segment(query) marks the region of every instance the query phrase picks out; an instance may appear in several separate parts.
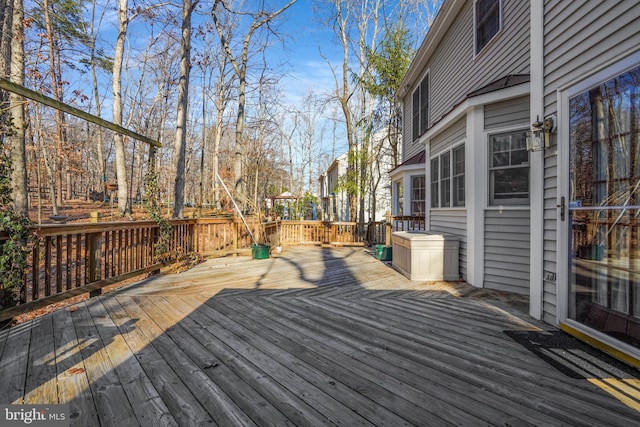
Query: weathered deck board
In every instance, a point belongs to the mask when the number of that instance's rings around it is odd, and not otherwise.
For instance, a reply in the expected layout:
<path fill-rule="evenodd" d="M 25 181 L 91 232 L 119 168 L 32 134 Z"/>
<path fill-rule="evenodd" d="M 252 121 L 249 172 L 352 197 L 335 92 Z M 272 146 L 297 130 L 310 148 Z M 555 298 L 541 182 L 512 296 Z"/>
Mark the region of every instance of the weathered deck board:
<path fill-rule="evenodd" d="M 10 330 L 5 343 L 5 347 L 0 360 L 0 388 L 0 402 L 5 403 L 23 403 L 25 391 L 24 386 L 27 373 L 27 368 L 33 321 L 29 321 Z"/>
<path fill-rule="evenodd" d="M 70 404 L 70 417 L 76 425 L 99 425 L 97 410 L 92 395 L 82 355 L 79 349 L 80 343 L 77 337 L 70 311 L 64 309 L 56 311 L 52 315 L 55 330 L 54 337 L 56 349 L 56 367 L 57 373 L 56 378 L 58 385 L 58 402 L 65 402 Z"/>
<path fill-rule="evenodd" d="M 178 425 L 151 381 L 129 347 L 121 331 L 115 324 L 113 319 L 109 316 L 100 299 L 96 299 L 92 304 L 88 304 L 88 308 L 101 339 L 105 344 L 105 351 L 114 367 L 117 375 L 120 380 L 129 402 L 134 409 L 137 421 L 140 425 L 153 427 Z M 134 327 L 131 324 L 125 327 Z"/>
<path fill-rule="evenodd" d="M 147 315 L 128 298 L 123 301 L 122 307 L 116 299 L 107 299 L 105 306 L 137 358 L 140 362 L 176 421 L 181 425 L 204 425 L 212 423 L 212 419 L 196 397 L 191 392 L 184 382 L 189 381 L 189 377 L 182 378 L 171 367 L 162 354 L 163 342 L 154 340 L 163 333 Z M 135 328 L 129 323 L 135 318 Z"/>
<path fill-rule="evenodd" d="M 110 344 L 102 341 L 97 330 L 98 326 L 94 323 L 87 305 L 99 303 L 99 299 L 79 304 L 79 309 L 72 313 L 77 336 L 80 344 L 80 350 L 84 363 L 84 369 L 89 380 L 89 384 L 100 422 L 109 425 L 138 425 L 133 408 L 126 396 L 122 381 L 127 382 L 126 378 L 120 379 L 117 374 L 104 346 Z"/>
<path fill-rule="evenodd" d="M 290 248 L 281 256 L 264 260 L 233 257 L 210 260 L 182 274 L 157 276 L 77 305 L 71 310 L 64 309 L 0 333 L 0 403 L 70 403 L 73 426 L 100 425 L 219 425 L 223 426 L 414 425 L 639 425 L 640 413 L 629 406 L 640 407 L 640 376 L 632 369 L 609 368 L 604 361 L 589 360 L 577 368 L 586 378 L 567 376 L 511 338 L 506 332 L 556 330 L 516 310 L 515 306 L 480 295 L 463 283 L 413 283 L 360 248 Z M 571 348 L 555 350 L 554 356 L 569 362 L 588 359 Z"/>
<path fill-rule="evenodd" d="M 280 412 L 273 420 L 274 425 L 288 424 L 290 420 L 297 425 L 304 424 L 323 424 L 324 420 L 321 414 L 304 402 L 293 392 L 277 381 L 272 381 L 267 372 L 269 367 L 254 363 L 256 359 L 269 365 L 274 365 L 274 361 L 264 359 L 253 351 L 249 354 L 244 354 L 236 351 L 235 338 L 230 333 L 224 333 L 226 324 L 220 325 L 213 322 L 197 308 L 184 324 L 185 330 L 195 338 L 206 345 L 212 356 L 207 363 L 215 373 L 221 375 L 223 371 L 232 382 L 224 385 L 231 386 L 228 390 L 252 419 L 262 424 L 262 419 L 273 411 L 272 407 Z M 176 301 L 174 296 L 172 301 L 180 312 L 189 312 L 194 309 L 190 306 Z M 237 384 L 237 380 L 244 382 L 253 388 L 254 392 L 247 390 L 244 384 Z M 239 398 L 238 393 L 247 393 L 250 398 L 246 399 Z M 263 413 L 259 408 L 265 408 Z M 270 420 L 263 420 L 270 424 Z M 261 413 L 255 414 L 258 409 Z"/>
<path fill-rule="evenodd" d="M 24 401 L 25 404 L 34 404 L 39 403 L 48 404 L 57 403 L 57 386 L 56 379 L 55 346 L 53 328 L 53 320 L 52 316 L 44 316 L 34 320 L 31 339 L 33 343 L 37 343 L 29 352 Z"/>
<path fill-rule="evenodd" d="M 203 406 L 209 413 L 218 425 L 254 425 L 251 421 L 218 384 L 212 381 L 205 372 L 206 365 L 198 365 L 197 361 L 189 357 L 190 348 L 179 340 L 185 335 L 180 333 L 180 327 L 177 323 L 170 320 L 169 313 L 157 309 L 149 298 L 139 297 L 134 297 L 134 302 L 165 332 L 154 339 L 154 344 L 160 340 L 164 341 L 162 352 L 163 356 L 169 360 L 172 367 L 179 375 L 190 378 L 188 385 L 194 394 L 201 402 Z M 169 312 L 174 309 L 169 308 Z"/>
<path fill-rule="evenodd" d="M 387 348 L 373 351 L 371 340 L 364 337 L 356 338 L 348 336 L 346 331 L 328 329 L 326 325 L 319 324 L 320 320 L 306 317 L 301 321 L 298 314 L 288 314 L 286 309 L 271 306 L 267 309 L 263 307 L 259 319 L 270 318 L 270 323 L 263 322 L 257 327 L 263 329 L 262 333 L 266 335 L 272 330 L 281 334 L 277 341 L 290 340 L 290 346 L 298 357 L 306 357 L 309 363 L 318 364 L 329 373 L 355 390 L 359 390 L 378 405 L 386 405 L 411 421 L 415 424 L 425 423 L 430 424 L 446 421 L 467 425 L 476 423 L 484 417 L 485 422 L 513 422 L 513 418 L 502 412 L 499 408 L 487 406 L 485 393 L 481 393 L 479 398 L 481 413 L 470 417 L 463 409 L 441 404 L 438 400 L 443 396 L 464 393 L 469 397 L 473 392 L 466 383 L 461 383 L 457 388 L 450 377 L 438 384 L 434 376 L 442 376 L 435 369 L 419 378 L 415 375 L 424 369 L 421 365 L 394 357 L 388 357 L 391 350 Z M 399 398 L 412 400 L 422 410 L 407 413 L 398 403 Z M 222 304 L 238 303 L 225 299 Z M 304 342 L 304 347 L 300 350 L 298 342 Z M 239 305 L 238 312 L 243 311 Z M 324 365 L 322 359 L 327 361 Z"/>

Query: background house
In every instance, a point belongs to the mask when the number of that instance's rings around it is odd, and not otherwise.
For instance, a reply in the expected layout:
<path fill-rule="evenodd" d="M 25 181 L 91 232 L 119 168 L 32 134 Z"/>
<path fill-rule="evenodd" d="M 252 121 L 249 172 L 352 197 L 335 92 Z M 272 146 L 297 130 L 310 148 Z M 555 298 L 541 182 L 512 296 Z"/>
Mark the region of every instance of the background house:
<path fill-rule="evenodd" d="M 426 229 L 456 235 L 460 242 L 460 277 L 475 286 L 529 295 L 531 315 L 585 336 L 640 360 L 640 260 L 638 220 L 640 177 L 640 91 L 640 3 L 629 1 L 590 2 L 587 6 L 570 1 L 446 0 L 419 49 L 397 95 L 404 105 L 404 163 L 392 172 L 395 212 L 407 211 L 407 190 L 424 157 Z M 526 144 L 534 129 L 547 136 L 550 148 L 529 152 Z M 584 242 L 596 236 L 603 241 L 597 250 L 584 250 Z M 587 252 L 600 254 L 585 260 Z"/>
<path fill-rule="evenodd" d="M 386 136 L 388 131 L 386 127 L 374 134 L 371 141 L 367 175 L 368 176 L 366 187 L 362 193 L 365 222 L 372 221 L 383 221 L 386 217 L 386 213 L 391 211 L 392 207 L 391 192 L 391 180 L 388 172 L 392 166 L 391 150 Z M 319 176 L 319 181 L 321 204 L 323 214 L 320 218 L 327 221 L 336 221 L 349 222 L 349 199 L 346 191 L 340 188 L 340 184 L 347 174 L 348 153 L 345 153 L 334 160 L 327 170 Z"/>
<path fill-rule="evenodd" d="M 340 190 L 338 186 L 340 178 L 346 174 L 347 168 L 347 152 L 334 160 L 326 171 L 319 176 L 319 183 L 321 207 L 321 213 L 318 219 L 325 221 L 344 222 L 349 221 L 349 201 L 346 191 Z"/>

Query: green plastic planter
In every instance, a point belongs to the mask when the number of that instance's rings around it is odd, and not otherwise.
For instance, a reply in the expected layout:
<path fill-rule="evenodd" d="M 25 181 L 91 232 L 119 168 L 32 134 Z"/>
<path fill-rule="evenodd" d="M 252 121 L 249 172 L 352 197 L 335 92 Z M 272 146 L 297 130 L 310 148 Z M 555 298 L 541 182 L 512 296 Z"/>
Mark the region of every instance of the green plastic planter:
<path fill-rule="evenodd" d="M 258 245 L 254 244 L 253 246 L 252 244 L 252 258 L 255 259 L 265 259 L 269 257 L 270 247 L 269 245 Z"/>
<path fill-rule="evenodd" d="M 385 261 L 391 261 L 392 259 L 392 248 L 393 247 L 385 245 L 380 244 L 376 245 L 376 256 L 378 260 Z"/>

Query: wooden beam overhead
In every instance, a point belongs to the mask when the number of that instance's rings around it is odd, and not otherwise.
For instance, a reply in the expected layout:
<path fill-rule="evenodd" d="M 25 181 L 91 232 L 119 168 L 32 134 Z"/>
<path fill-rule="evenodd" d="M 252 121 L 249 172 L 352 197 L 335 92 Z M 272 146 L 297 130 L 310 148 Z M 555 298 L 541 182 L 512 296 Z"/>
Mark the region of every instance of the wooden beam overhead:
<path fill-rule="evenodd" d="M 6 90 L 36 101 L 53 108 L 75 116 L 116 132 L 130 137 L 156 147 L 162 147 L 161 143 L 155 140 L 93 115 L 34 91 L 3 78 L 0 78 L 0 89 Z"/>

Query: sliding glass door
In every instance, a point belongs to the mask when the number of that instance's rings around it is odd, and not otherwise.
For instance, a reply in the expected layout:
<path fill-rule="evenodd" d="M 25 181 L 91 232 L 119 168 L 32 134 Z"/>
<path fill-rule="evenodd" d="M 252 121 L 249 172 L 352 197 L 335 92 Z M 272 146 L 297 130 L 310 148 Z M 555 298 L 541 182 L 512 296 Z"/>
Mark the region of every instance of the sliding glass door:
<path fill-rule="evenodd" d="M 569 318 L 640 348 L 640 68 L 639 66 L 569 99 L 570 153 L 570 191 L 569 212 L 570 226 L 569 251 L 570 259 Z"/>

